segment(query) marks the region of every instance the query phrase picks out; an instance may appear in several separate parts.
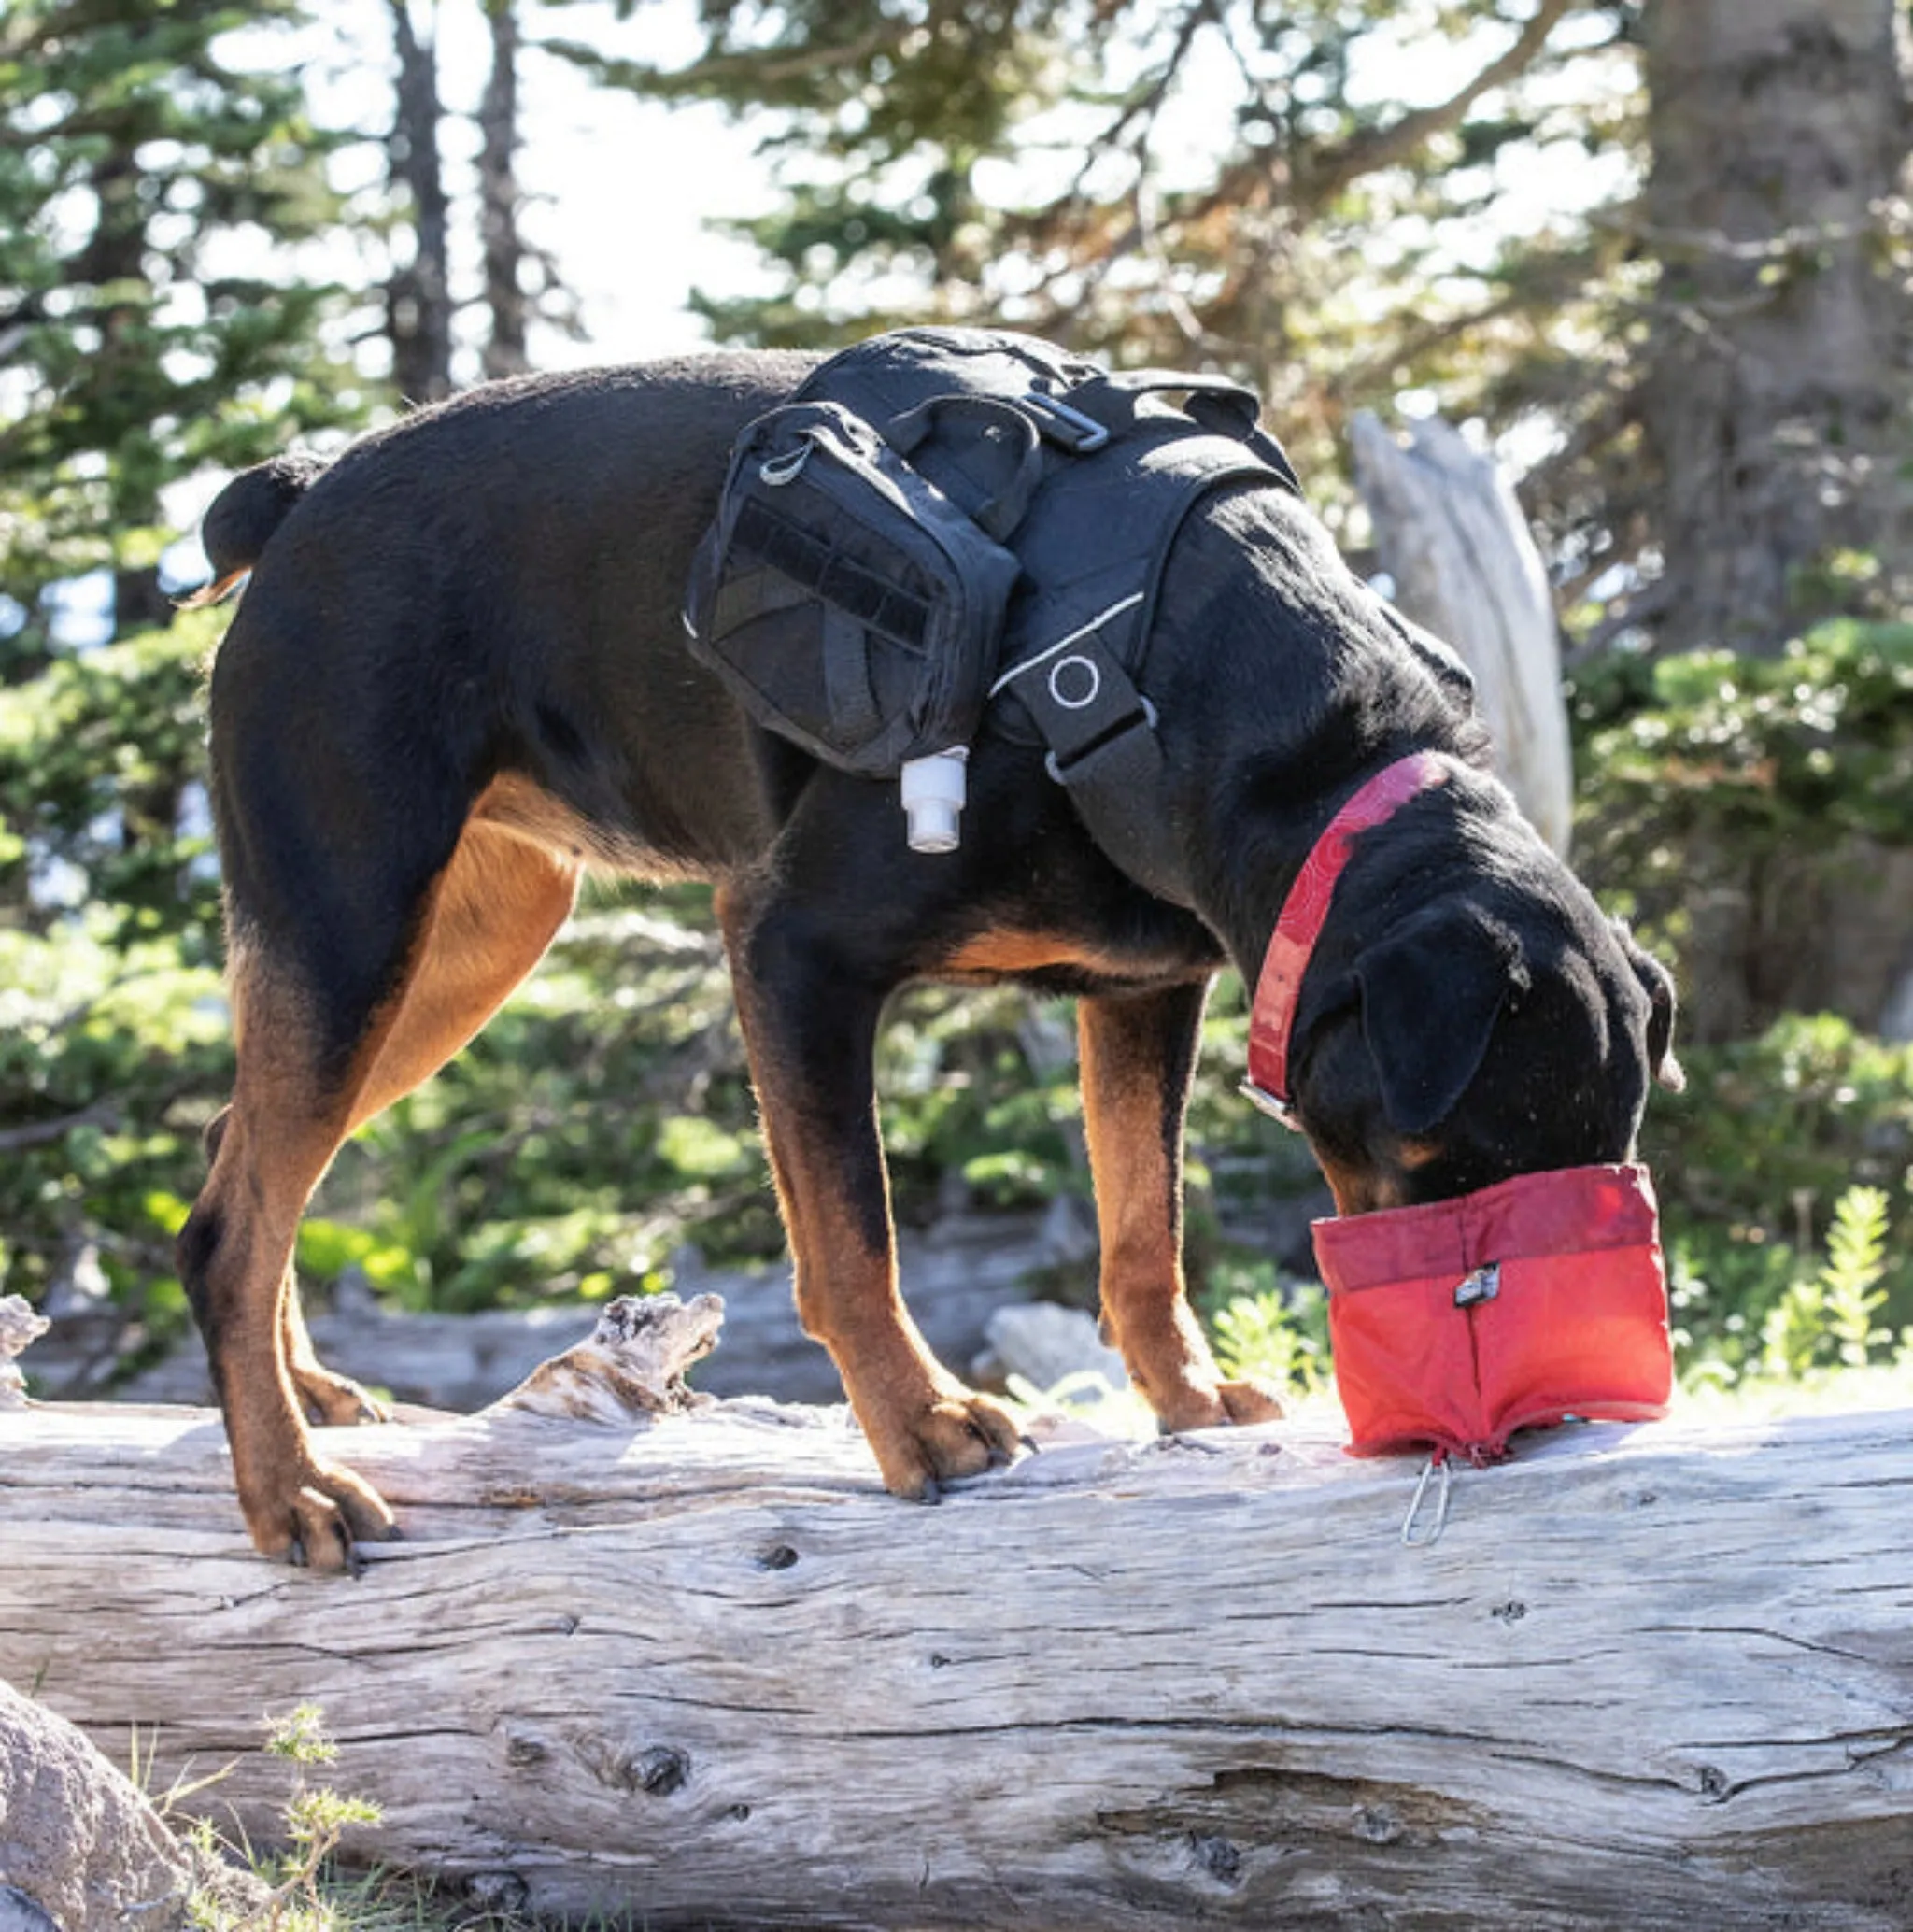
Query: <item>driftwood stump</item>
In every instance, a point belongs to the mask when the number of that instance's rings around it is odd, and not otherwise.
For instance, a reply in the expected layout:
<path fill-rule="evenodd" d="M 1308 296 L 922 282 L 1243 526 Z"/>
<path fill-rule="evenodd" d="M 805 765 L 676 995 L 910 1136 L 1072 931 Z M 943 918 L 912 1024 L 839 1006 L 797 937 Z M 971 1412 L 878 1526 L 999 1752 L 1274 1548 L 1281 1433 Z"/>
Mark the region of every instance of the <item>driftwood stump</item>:
<path fill-rule="evenodd" d="M 1476 677 L 1478 707 L 1495 743 L 1497 770 L 1529 820 L 1556 852 L 1566 853 L 1573 817 L 1571 759 L 1553 602 L 1544 566 L 1507 477 L 1493 461 L 1473 451 L 1456 429 L 1438 419 L 1418 423 L 1399 440 L 1367 411 L 1357 414 L 1351 428 L 1357 485 L 1369 511 L 1378 559 L 1395 581 L 1395 601 L 1404 614 L 1453 646 Z"/>
<path fill-rule="evenodd" d="M 1509 1464 L 1457 1476 L 1445 1534 L 1427 1549 L 1399 1540 L 1416 1465 L 1350 1460 L 1330 1420 L 1163 1441 L 1062 1441 L 925 1509 L 890 1499 L 846 1413 L 738 1401 L 663 1413 L 645 1400 L 610 1428 L 502 1406 L 472 1419 L 333 1432 L 326 1447 L 381 1485 L 406 1540 L 373 1550 L 362 1580 L 318 1579 L 262 1562 L 245 1543 L 216 1415 L 50 1404 L 0 1413 L 0 1666 L 122 1761 L 135 1725 L 162 1779 L 232 1768 L 195 1802 L 268 1834 L 282 1787 L 260 1751 L 262 1718 L 316 1699 L 343 1748 L 330 1781 L 382 1803 L 387 1824 L 357 1848 L 554 1912 L 627 1914 L 646 1925 L 1168 1927 L 1802 1928 L 1898 1932 L 1913 1921 L 1913 1416 L 1857 1416 L 1736 1428 L 1573 1428 L 1531 1440 Z"/>

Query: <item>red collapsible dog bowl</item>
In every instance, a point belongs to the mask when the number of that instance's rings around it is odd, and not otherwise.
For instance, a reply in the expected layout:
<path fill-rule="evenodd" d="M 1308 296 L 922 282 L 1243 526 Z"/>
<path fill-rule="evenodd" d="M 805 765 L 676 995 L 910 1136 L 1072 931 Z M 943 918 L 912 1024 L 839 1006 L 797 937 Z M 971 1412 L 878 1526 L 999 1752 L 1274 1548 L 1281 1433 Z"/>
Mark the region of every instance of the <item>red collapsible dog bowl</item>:
<path fill-rule="evenodd" d="M 1615 1164 L 1525 1174 L 1456 1200 L 1313 1223 L 1314 1253 L 1326 1286 L 1335 1374 L 1357 1456 L 1423 1447 L 1481 1464 L 1502 1455 L 1513 1431 L 1566 1419 L 1649 1420 L 1665 1414 L 1672 1380 L 1665 1286 L 1654 1195 L 1644 1167 Z"/>

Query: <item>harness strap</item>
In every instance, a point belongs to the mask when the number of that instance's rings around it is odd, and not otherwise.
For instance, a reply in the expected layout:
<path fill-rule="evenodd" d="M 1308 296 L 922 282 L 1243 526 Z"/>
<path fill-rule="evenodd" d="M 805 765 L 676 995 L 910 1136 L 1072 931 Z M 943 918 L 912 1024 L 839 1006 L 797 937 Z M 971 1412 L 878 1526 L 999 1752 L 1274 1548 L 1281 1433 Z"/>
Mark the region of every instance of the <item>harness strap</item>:
<path fill-rule="evenodd" d="M 1272 487 L 1301 495 L 1295 473 L 1278 441 L 1259 427 L 1255 392 L 1224 376 L 1160 370 L 1112 372 L 1012 332 L 923 327 L 892 333 L 841 352 L 811 374 L 798 395 L 834 402 L 871 424 L 927 480 L 1013 552 L 1023 574 L 1009 605 L 989 691 L 989 725 L 1016 742 L 1044 744 L 1049 774 L 1065 788 L 1092 838 L 1118 868 L 1156 897 L 1189 906 L 1186 870 L 1167 799 L 1155 710 L 1138 688 L 1163 571 L 1181 522 L 1200 499 L 1224 484 Z M 833 714 L 842 698 L 856 714 L 868 693 L 868 676 L 842 654 L 825 663 Z M 1181 410 L 1143 406 L 1156 397 L 1181 397 Z"/>
<path fill-rule="evenodd" d="M 1051 778 L 1064 787 L 1092 836 L 1113 863 L 1152 893 L 1176 903 L 1190 905 L 1179 846 L 1163 795 L 1164 760 L 1155 731 L 1156 714 L 1104 638 L 1104 629 L 1134 616 L 1146 598 L 1140 590 L 1119 600 L 1078 630 L 1003 674 L 992 688 L 991 698 L 1013 687 L 1048 746 L 1045 761 Z"/>

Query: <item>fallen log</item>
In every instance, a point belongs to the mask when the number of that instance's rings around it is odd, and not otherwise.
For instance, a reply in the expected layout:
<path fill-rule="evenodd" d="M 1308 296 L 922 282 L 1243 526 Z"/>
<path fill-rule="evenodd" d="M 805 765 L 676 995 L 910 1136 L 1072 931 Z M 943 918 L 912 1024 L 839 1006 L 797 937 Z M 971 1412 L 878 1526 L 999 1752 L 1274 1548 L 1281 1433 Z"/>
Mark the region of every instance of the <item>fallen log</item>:
<path fill-rule="evenodd" d="M 219 1420 L 205 1412 L 51 1404 L 0 1412 L 0 1669 L 124 1763 L 135 1726 L 157 1782 L 224 1772 L 190 1802 L 269 1838 L 284 1796 L 284 1768 L 262 1754 L 262 1718 L 315 1700 L 342 1748 L 327 1782 L 381 1803 L 386 1822 L 357 1852 L 464 1878 L 487 1899 L 665 1925 L 1123 1928 L 1237 1926 L 1904 1928 L 1913 1917 L 1913 1416 L 1846 1416 L 1735 1427 L 1570 1428 L 1531 1440 L 1503 1467 L 1458 1472 L 1439 1540 L 1403 1546 L 1415 1463 L 1349 1460 L 1326 1419 L 1163 1441 L 1062 1440 L 923 1509 L 888 1499 L 846 1413 L 742 1400 L 685 1408 L 673 1367 L 616 1428 L 579 1423 L 631 1367 L 600 1334 L 480 1417 L 328 1433 L 324 1445 L 380 1484 L 404 1530 L 351 1583 L 267 1566 L 243 1541 Z M 710 1306 L 681 1310 L 685 1355 L 709 1342 Z"/>

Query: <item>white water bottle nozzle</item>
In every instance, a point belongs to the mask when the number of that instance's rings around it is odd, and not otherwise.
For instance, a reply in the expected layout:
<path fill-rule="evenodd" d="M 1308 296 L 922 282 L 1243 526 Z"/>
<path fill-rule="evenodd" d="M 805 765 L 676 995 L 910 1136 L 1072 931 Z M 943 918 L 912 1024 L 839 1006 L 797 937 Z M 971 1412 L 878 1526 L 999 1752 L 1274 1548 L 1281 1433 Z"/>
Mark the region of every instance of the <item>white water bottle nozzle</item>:
<path fill-rule="evenodd" d="M 900 773 L 901 801 L 907 817 L 907 835 L 911 850 L 927 853 L 947 853 L 956 850 L 960 841 L 959 817 L 967 797 L 966 769 L 968 747 L 960 746 L 904 762 Z"/>

